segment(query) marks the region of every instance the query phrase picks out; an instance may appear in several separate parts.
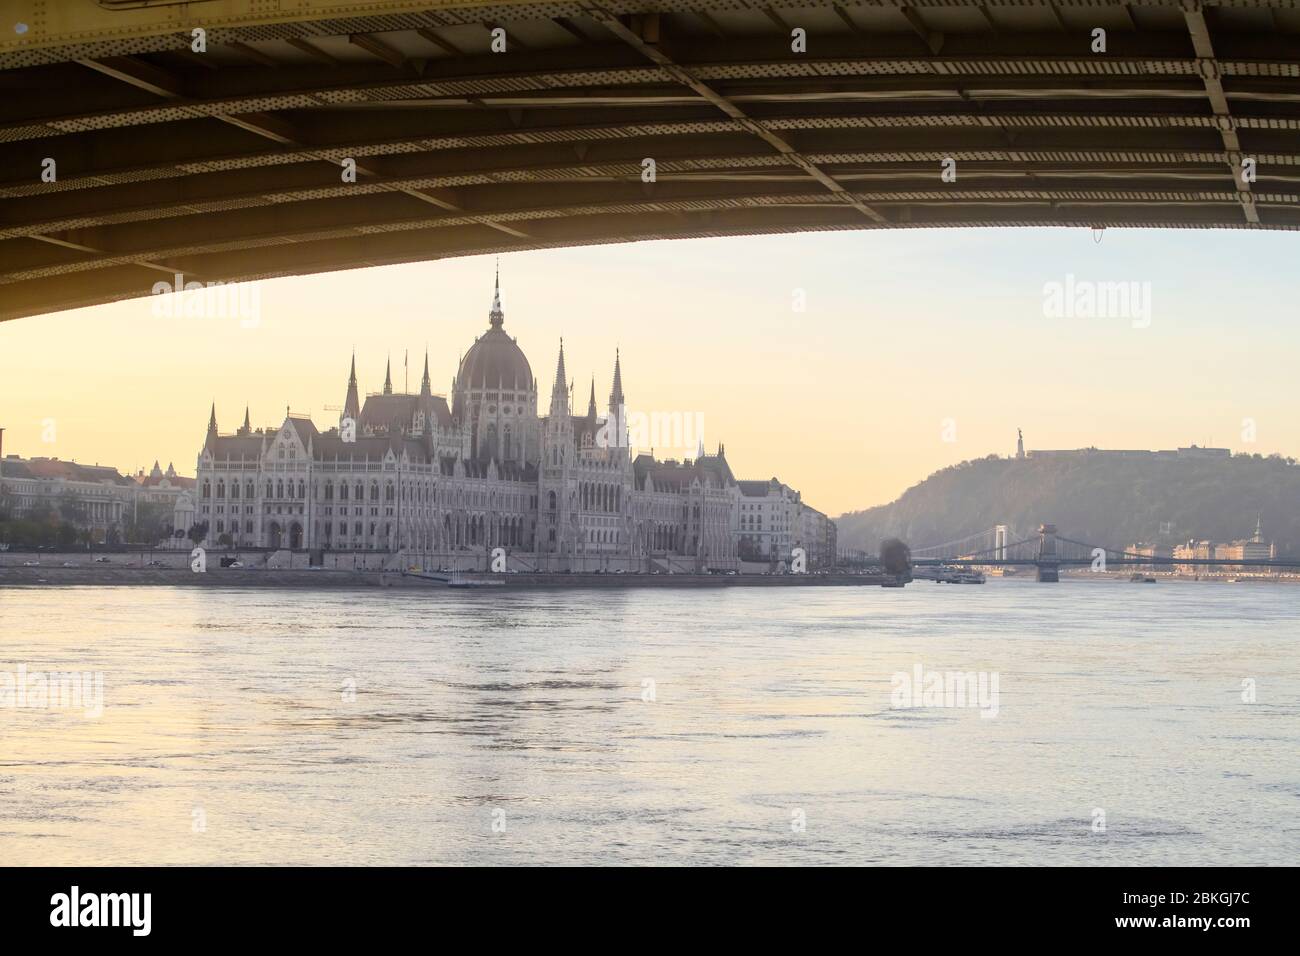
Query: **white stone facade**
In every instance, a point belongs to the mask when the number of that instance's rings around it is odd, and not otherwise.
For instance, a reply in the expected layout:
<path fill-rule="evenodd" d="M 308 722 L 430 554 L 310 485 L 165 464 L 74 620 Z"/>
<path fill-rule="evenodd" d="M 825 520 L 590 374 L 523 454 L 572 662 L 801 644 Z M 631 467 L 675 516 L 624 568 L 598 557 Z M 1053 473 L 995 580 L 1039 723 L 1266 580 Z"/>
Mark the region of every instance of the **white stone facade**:
<path fill-rule="evenodd" d="M 683 462 L 660 462 L 647 455 L 633 456 L 619 424 L 626 421 L 620 357 L 616 356 L 606 416 L 598 415 L 593 384 L 586 414 L 575 416 L 561 341 L 547 415 L 538 416 L 538 384 L 517 341 L 506 334 L 498 289 L 489 316 L 489 328 L 464 355 L 451 388 L 451 402 L 432 393 L 427 358 L 419 394 L 393 394 L 391 380 L 361 403 L 353 364 L 339 425 L 321 432 L 308 417 L 288 414 L 277 428 L 252 430 L 248 417 L 233 436 L 218 433 L 215 406 L 198 462 L 194 521 L 208 524 L 208 547 L 288 549 L 327 552 L 387 552 L 397 561 L 444 567 L 485 567 L 494 548 L 505 548 L 513 567 L 524 570 L 704 570 L 737 568 L 741 492 L 722 451 Z M 788 547 L 788 532 L 777 544 Z"/>

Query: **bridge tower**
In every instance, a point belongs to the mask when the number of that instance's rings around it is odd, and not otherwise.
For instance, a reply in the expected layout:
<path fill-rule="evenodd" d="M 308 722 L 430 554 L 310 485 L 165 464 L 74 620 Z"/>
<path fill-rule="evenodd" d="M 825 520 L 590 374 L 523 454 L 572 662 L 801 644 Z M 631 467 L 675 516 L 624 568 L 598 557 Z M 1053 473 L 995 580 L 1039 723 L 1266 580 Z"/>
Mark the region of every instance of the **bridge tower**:
<path fill-rule="evenodd" d="M 1008 531 L 1008 525 L 996 525 L 994 531 L 994 560 L 999 561 L 1005 561 L 1007 557 Z"/>
<path fill-rule="evenodd" d="M 1040 546 L 1037 561 L 1037 580 L 1041 583 L 1059 583 L 1059 562 L 1056 546 L 1057 529 L 1055 525 L 1046 523 L 1039 526 Z"/>

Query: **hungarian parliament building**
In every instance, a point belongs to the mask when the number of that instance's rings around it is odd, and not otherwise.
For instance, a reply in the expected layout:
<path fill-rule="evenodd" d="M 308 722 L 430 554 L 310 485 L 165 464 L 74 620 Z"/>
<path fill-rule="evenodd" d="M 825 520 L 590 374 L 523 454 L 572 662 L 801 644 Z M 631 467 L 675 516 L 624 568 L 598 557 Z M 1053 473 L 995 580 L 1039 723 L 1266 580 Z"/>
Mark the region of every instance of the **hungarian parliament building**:
<path fill-rule="evenodd" d="M 487 329 L 464 354 L 448 398 L 432 392 L 427 353 L 419 393 L 394 393 L 390 369 L 381 392 L 360 397 L 354 357 L 338 426 L 321 432 L 309 417 L 288 412 L 279 428 L 252 429 L 248 410 L 235 434 L 220 433 L 214 405 L 197 465 L 193 516 L 209 548 L 262 548 L 312 552 L 315 563 L 372 565 L 384 555 L 430 563 L 483 564 L 500 547 L 514 568 L 532 570 L 741 570 L 751 561 L 779 569 L 801 548 L 809 570 L 835 563 L 835 524 L 780 480 L 738 481 L 729 467 L 724 448 L 686 460 L 658 460 L 651 454 L 631 454 L 620 360 L 616 354 L 605 416 L 597 411 L 594 381 L 586 412 L 575 415 L 561 340 L 547 414 L 538 415 L 539 384 L 523 351 L 505 329 L 498 279 Z"/>

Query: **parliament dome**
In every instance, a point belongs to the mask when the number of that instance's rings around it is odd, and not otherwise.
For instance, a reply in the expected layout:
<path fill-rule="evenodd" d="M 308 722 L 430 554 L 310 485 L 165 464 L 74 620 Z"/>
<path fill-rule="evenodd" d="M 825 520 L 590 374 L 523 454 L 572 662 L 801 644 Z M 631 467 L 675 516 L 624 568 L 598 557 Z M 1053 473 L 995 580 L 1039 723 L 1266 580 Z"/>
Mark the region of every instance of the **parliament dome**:
<path fill-rule="evenodd" d="M 477 338 L 460 363 L 456 384 L 457 391 L 467 390 L 496 389 L 531 391 L 533 387 L 533 378 L 529 362 L 515 340 L 503 330 L 504 316 L 501 306 L 498 281 L 489 317 L 490 329 Z"/>

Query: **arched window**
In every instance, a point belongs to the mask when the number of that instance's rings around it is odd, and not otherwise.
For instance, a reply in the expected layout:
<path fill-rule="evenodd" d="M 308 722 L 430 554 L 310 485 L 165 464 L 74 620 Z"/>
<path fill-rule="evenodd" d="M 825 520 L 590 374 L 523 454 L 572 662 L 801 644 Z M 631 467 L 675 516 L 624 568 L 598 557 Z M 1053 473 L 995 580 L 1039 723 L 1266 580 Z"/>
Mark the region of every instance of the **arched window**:
<path fill-rule="evenodd" d="M 283 480 L 276 480 L 276 489 L 275 498 L 284 498 Z"/>
<path fill-rule="evenodd" d="M 238 480 L 231 481 L 230 490 L 230 497 L 237 500 L 240 496 L 240 488 Z"/>
<path fill-rule="evenodd" d="M 348 486 L 346 482 L 339 482 L 339 499 L 344 501 L 348 500 Z"/>
<path fill-rule="evenodd" d="M 223 479 L 218 479 L 216 486 L 216 496 L 219 500 L 225 498 L 225 483 Z"/>
<path fill-rule="evenodd" d="M 211 497 L 211 486 L 209 481 L 205 478 L 202 488 L 202 497 L 206 499 Z"/>
<path fill-rule="evenodd" d="M 549 510 L 553 512 L 557 509 L 557 503 L 555 491 L 550 491 L 548 496 Z"/>

